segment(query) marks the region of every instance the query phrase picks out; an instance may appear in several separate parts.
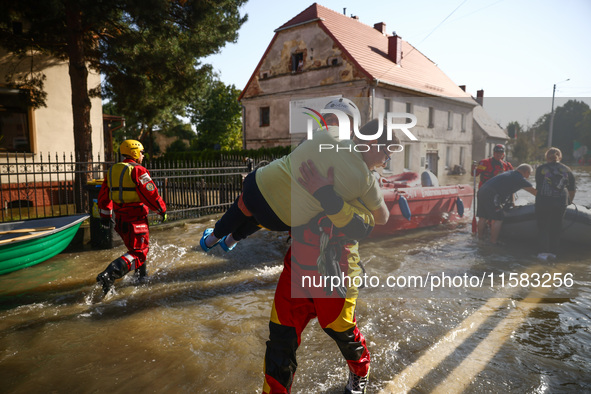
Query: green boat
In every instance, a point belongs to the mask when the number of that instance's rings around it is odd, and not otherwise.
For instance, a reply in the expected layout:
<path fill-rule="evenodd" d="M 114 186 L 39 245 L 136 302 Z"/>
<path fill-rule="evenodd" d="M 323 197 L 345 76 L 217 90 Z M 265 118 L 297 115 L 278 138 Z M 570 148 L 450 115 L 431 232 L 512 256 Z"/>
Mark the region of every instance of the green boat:
<path fill-rule="evenodd" d="M 83 221 L 90 217 L 86 214 L 66 216 L 4 223 L 0 223 L 0 275 L 41 263 L 62 252 L 70 243 Z"/>

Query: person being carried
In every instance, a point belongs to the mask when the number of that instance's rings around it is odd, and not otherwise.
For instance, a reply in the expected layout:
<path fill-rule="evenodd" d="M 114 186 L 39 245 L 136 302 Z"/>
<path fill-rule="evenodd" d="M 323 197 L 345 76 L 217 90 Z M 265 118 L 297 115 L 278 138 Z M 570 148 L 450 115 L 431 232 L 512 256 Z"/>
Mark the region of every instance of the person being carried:
<path fill-rule="evenodd" d="M 479 188 L 490 179 L 499 174 L 508 171 L 513 170 L 513 167 L 510 163 L 503 161 L 505 154 L 505 147 L 501 144 L 497 144 L 493 149 L 493 156 L 487 159 L 484 159 L 480 161 L 475 170 L 475 176 L 480 175 L 480 181 L 478 186 Z"/>
<path fill-rule="evenodd" d="M 116 163 L 110 168 L 100 190 L 98 200 L 102 225 L 110 227 L 113 210 L 115 217 L 115 230 L 121 237 L 129 251 L 109 264 L 106 269 L 97 276 L 96 281 L 102 285 L 105 294 L 110 290 L 115 280 L 121 278 L 130 271 L 134 269 L 141 282 L 146 275 L 146 259 L 149 249 L 149 235 L 148 214 L 150 210 L 157 212 L 165 222 L 167 216 L 165 203 L 159 194 L 158 190 L 147 169 L 141 165 L 144 157 L 144 149 L 142 144 L 135 140 L 126 140 L 121 143 L 120 152 L 125 158 L 122 162 Z"/>
<path fill-rule="evenodd" d="M 537 224 L 539 231 L 539 252 L 538 257 L 541 259 L 555 258 L 559 247 L 563 224 L 562 223 L 568 205 L 572 203 L 576 192 L 575 179 L 570 168 L 560 162 L 562 158 L 562 154 L 559 148 L 551 147 L 545 154 L 546 163 L 538 167 L 535 174 L 537 192 L 535 202 L 535 209 Z"/>
<path fill-rule="evenodd" d="M 296 352 L 301 342 L 301 334 L 311 319 L 317 317 L 321 327 L 337 344 L 349 367 L 349 378 L 344 393 L 365 393 L 368 381 L 370 366 L 370 354 L 364 337 L 358 328 L 355 311 L 358 292 L 362 271 L 358 249 L 358 241 L 370 234 L 375 224 L 372 214 L 357 200 L 346 202 L 335 191 L 334 167 L 329 167 L 326 177 L 322 176 L 312 160 L 301 164 L 298 181 L 320 204 L 323 211 L 307 224 L 293 228 L 291 234 L 291 245 L 284 258 L 284 267 L 277 285 L 269 325 L 269 338 L 266 349 L 264 366 L 265 374 L 263 393 L 290 393 L 297 366 Z"/>
<path fill-rule="evenodd" d="M 360 199 L 371 212 L 377 224 L 385 224 L 390 216 L 378 183 L 372 173 L 375 168 L 386 165 L 391 158 L 385 146 L 398 141 L 388 141 L 385 129 L 378 140 L 366 141 L 368 149 L 362 152 L 353 149 L 358 140 L 336 140 L 331 134 L 333 126 L 329 126 L 329 132 L 323 129 L 316 132 L 312 140 L 307 140 L 301 144 L 290 154 L 250 173 L 244 180 L 242 193 L 214 227 L 205 230 L 200 241 L 200 247 L 206 252 L 218 244 L 226 251 L 232 250 L 238 241 L 254 233 L 262 227 L 275 231 L 287 231 L 294 227 L 305 225 L 318 214 L 323 211 L 321 204 L 296 181 L 301 176 L 300 165 L 308 160 L 314 161 L 322 174 L 326 174 L 329 167 L 335 168 L 335 192 L 346 201 Z M 380 121 L 375 119 L 362 126 L 360 133 L 374 136 L 378 130 Z M 332 147 L 332 149 L 320 149 L 320 147 Z M 382 122 L 384 129 L 387 122 Z"/>
<path fill-rule="evenodd" d="M 519 190 L 523 189 L 536 196 L 536 190 L 527 179 L 533 170 L 531 166 L 527 164 L 521 164 L 517 169 L 500 174 L 487 181 L 478 191 L 477 200 L 478 234 L 480 239 L 485 239 L 485 229 L 487 221 L 491 220 L 491 233 L 490 242 L 497 243 L 500 233 L 504 216 L 503 208 L 508 202 L 512 201 L 513 194 Z"/>

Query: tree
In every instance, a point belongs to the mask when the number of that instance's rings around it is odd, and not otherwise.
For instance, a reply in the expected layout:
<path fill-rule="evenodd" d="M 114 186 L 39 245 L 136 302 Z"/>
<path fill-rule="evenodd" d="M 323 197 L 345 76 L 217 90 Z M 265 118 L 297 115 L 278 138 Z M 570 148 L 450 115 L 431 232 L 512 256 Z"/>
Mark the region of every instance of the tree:
<path fill-rule="evenodd" d="M 522 129 L 521 125 L 516 121 L 512 122 L 511 122 L 507 125 L 507 129 L 508 135 L 511 139 L 517 138 L 518 133 L 520 133 Z"/>
<path fill-rule="evenodd" d="M 136 113 L 150 130 L 159 120 L 182 112 L 179 103 L 193 96 L 210 72 L 209 66 L 202 67 L 197 59 L 216 52 L 228 42 L 237 40 L 237 31 L 247 17 L 240 17 L 238 8 L 247 0 L 60 0 L 48 1 L 26 0 L 0 1 L 0 45 L 16 55 L 25 56 L 49 56 L 68 61 L 71 86 L 75 149 L 80 161 L 88 161 L 92 151 L 90 115 L 90 94 L 100 94 L 98 87 L 92 87 L 92 93 L 87 85 L 88 69 L 100 70 L 105 76 L 104 94 L 115 102 L 117 106 Z M 43 71 L 30 72 L 28 80 L 19 82 L 20 86 L 28 88 L 36 99 L 35 106 L 43 105 L 42 87 Z M 18 23 L 23 29 L 14 29 Z"/>
<path fill-rule="evenodd" d="M 591 110 L 587 110 L 583 115 L 583 118 L 575 126 L 575 138 L 581 145 L 585 146 L 589 149 L 591 149 Z"/>
<path fill-rule="evenodd" d="M 238 100 L 240 92 L 234 85 L 226 86 L 223 82 L 215 80 L 211 84 L 211 89 L 207 96 L 192 104 L 192 120 L 197 128 L 197 138 L 192 144 L 193 148 L 198 150 L 205 149 L 212 149 L 225 150 L 238 149 L 242 147 L 241 133 L 242 127 L 241 112 L 242 114 L 241 106 Z"/>
<path fill-rule="evenodd" d="M 552 145 L 558 147 L 562 152 L 564 157 L 569 160 L 572 160 L 573 156 L 573 142 L 577 139 L 576 126 L 583 120 L 585 112 L 589 110 L 589 106 L 585 102 L 574 100 L 570 100 L 563 105 L 557 108 L 555 114 Z"/>
<path fill-rule="evenodd" d="M 531 140 L 532 138 L 531 133 L 526 133 L 522 132 L 518 133 L 515 139 L 510 141 L 511 147 L 511 152 L 512 158 L 516 160 L 519 163 L 523 163 L 531 161 L 535 155 L 535 148 Z"/>

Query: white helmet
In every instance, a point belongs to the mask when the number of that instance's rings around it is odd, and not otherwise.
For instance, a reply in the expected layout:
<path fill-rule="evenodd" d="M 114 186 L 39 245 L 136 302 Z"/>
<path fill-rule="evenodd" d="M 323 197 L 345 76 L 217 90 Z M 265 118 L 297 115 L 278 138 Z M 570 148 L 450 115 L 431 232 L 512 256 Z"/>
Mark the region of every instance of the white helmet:
<path fill-rule="evenodd" d="M 341 111 L 345 113 L 353 119 L 360 119 L 360 114 L 359 110 L 355 104 L 350 100 L 346 98 L 338 98 L 340 99 L 335 99 L 326 104 L 325 109 L 336 109 Z"/>

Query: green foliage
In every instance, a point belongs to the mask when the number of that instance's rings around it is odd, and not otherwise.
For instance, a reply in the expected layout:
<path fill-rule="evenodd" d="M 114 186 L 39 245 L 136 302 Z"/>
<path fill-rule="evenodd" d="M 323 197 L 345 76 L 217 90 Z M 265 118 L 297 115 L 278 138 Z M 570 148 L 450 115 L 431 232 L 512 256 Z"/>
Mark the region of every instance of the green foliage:
<path fill-rule="evenodd" d="M 569 100 L 562 106 L 555 108 L 552 146 L 559 148 L 563 154 L 564 161 L 573 161 L 573 148 L 575 141 L 591 149 L 591 111 L 588 105 L 581 101 L 573 100 Z M 520 162 L 527 162 L 544 161 L 544 154 L 547 149 L 549 130 L 551 118 L 551 114 L 549 113 L 540 117 L 529 130 L 517 133 L 517 140 L 509 142 L 512 147 L 512 155 Z"/>
<path fill-rule="evenodd" d="M 576 139 L 580 144 L 586 146 L 591 152 L 591 110 L 588 110 L 583 113 L 582 119 L 575 125 L 575 133 Z"/>
<path fill-rule="evenodd" d="M 515 122 L 510 122 L 507 126 L 508 137 L 512 139 L 517 137 L 518 133 L 520 133 L 522 129 L 521 125 L 518 122 L 514 121 Z"/>
<path fill-rule="evenodd" d="M 217 52 L 228 42 L 235 42 L 238 36 L 237 31 L 247 18 L 240 16 L 239 9 L 247 0 L 53 0 L 49 1 L 27 0 L 0 1 L 0 45 L 18 57 L 31 59 L 31 72 L 21 79 L 21 85 L 37 93 L 31 95 L 39 105 L 45 104 L 42 89 L 44 61 L 49 58 L 65 60 L 69 62 L 73 101 L 74 131 L 77 149 L 90 147 L 90 94 L 101 94 L 116 106 L 118 114 L 126 118 L 128 129 L 126 133 L 133 137 L 141 137 L 185 114 L 187 104 L 196 100 L 205 92 L 212 75 L 211 66 L 202 64 L 199 59 Z M 85 82 L 89 67 L 103 74 L 103 88 L 87 87 Z"/>
<path fill-rule="evenodd" d="M 589 111 L 589 107 L 585 102 L 574 100 L 569 101 L 556 109 L 553 132 L 553 138 L 552 145 L 558 147 L 562 152 L 564 157 L 568 160 L 573 160 L 573 144 L 574 140 L 582 140 L 585 136 L 585 129 L 579 129 L 581 135 L 578 135 L 576 126 L 583 120 L 585 112 Z"/>
<path fill-rule="evenodd" d="M 515 139 L 510 141 L 511 153 L 513 160 L 519 163 L 528 163 L 532 160 L 535 155 L 535 149 L 532 143 L 530 133 L 519 133 Z"/>
<path fill-rule="evenodd" d="M 240 90 L 236 89 L 234 85 L 227 86 L 220 81 L 213 80 L 210 85 L 210 89 L 207 95 L 201 98 L 191 105 L 192 119 L 197 128 L 197 137 L 191 144 L 191 148 L 195 150 L 212 149 L 226 151 L 238 149 L 242 146 L 242 135 L 241 106 L 238 100 Z"/>

